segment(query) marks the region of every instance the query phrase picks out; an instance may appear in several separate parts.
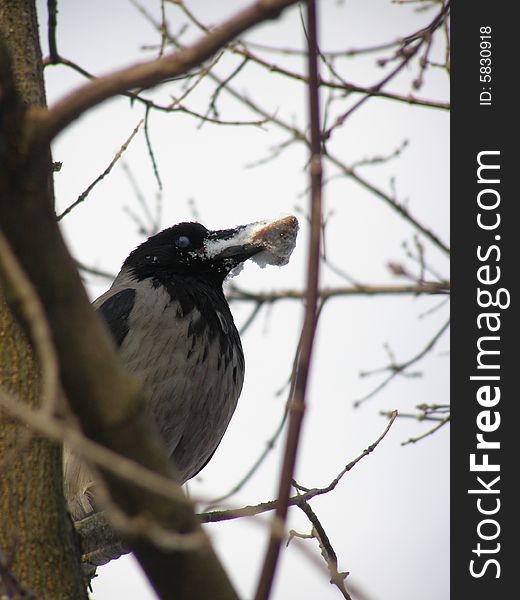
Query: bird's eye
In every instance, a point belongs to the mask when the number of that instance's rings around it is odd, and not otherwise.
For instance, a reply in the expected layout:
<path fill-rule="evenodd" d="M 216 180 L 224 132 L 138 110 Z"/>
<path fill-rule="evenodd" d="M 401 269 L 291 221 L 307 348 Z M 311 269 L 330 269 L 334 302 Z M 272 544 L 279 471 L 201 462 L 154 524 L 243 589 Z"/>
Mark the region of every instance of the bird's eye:
<path fill-rule="evenodd" d="M 149 255 L 145 256 L 145 259 L 150 262 L 157 263 L 159 259 L 158 258 L 156 255 Z"/>
<path fill-rule="evenodd" d="M 177 241 L 177 246 L 182 249 L 187 248 L 191 244 L 190 240 L 187 236 L 183 235 L 180 235 Z"/>

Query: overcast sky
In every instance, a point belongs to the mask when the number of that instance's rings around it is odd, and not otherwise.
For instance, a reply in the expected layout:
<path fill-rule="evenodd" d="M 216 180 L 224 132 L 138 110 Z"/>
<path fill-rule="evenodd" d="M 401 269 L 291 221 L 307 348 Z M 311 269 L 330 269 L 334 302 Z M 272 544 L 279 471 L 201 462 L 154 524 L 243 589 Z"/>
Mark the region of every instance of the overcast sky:
<path fill-rule="evenodd" d="M 127 254 L 144 238 L 136 220 L 150 226 L 147 210 L 154 216 L 159 203 L 161 228 L 196 218 L 212 230 L 292 213 L 299 217 L 301 230 L 291 263 L 282 268 L 248 265 L 233 283 L 247 291 L 303 290 L 307 247 L 307 192 L 306 153 L 304 144 L 292 143 L 275 159 L 253 166 L 291 138 L 274 124 L 233 126 L 204 124 L 190 115 L 151 113 L 148 127 L 163 190 L 159 191 L 142 127 L 118 164 L 63 221 L 64 233 L 77 260 L 115 275 Z M 394 409 L 410 414 L 418 404 L 448 404 L 448 334 L 443 335 L 430 353 L 410 370 L 414 377 L 398 377 L 357 409 L 352 404 L 372 390 L 384 376 L 360 377 L 360 373 L 388 365 L 387 343 L 399 362 L 418 354 L 448 319 L 448 307 L 440 297 L 386 296 L 382 297 L 348 296 L 328 301 L 320 320 L 296 480 L 307 487 L 323 487 L 380 435 L 388 422 L 379 412 Z M 370 600 L 436 600 L 449 597 L 449 426 L 416 444 L 400 445 L 432 425 L 401 417 L 374 453 L 362 460 L 331 493 L 312 501 L 338 555 L 339 565 Z M 401 150 L 393 160 L 359 167 L 359 173 L 375 186 L 396 197 L 422 223 L 449 245 L 449 113 L 380 99 L 371 99 L 334 133 L 327 150 L 348 165 Z M 303 315 L 301 302 L 287 299 L 262 309 L 243 337 L 247 377 L 236 414 L 213 461 L 188 488 L 193 497 L 208 499 L 223 495 L 242 477 L 261 452 L 282 418 L 290 371 Z M 418 272 L 417 265 L 407 258 L 403 242 L 413 249 L 415 230 L 381 200 L 350 179 L 339 177 L 330 163 L 325 165 L 326 252 L 331 263 L 357 282 L 372 284 L 407 283 L 390 272 L 388 262 L 401 263 Z M 160 41 L 157 31 L 129 1 L 60 3 L 57 40 L 61 54 L 97 75 L 154 56 L 155 50 L 141 50 Z M 64 163 L 56 178 L 57 212 L 63 211 L 104 171 L 145 113 L 142 106 L 119 97 L 90 112 L 54 142 L 54 160 Z M 320 2 L 320 43 L 322 51 L 371 46 L 413 33 L 431 21 L 437 9 L 417 13 L 414 5 L 399 5 L 386 0 Z M 267 543 L 267 518 L 207 525 L 207 531 L 242 597 L 252 597 Z M 243 69 L 231 85 L 277 118 L 306 129 L 306 95 L 302 85 L 252 64 Z M 306 540 L 284 549 L 272 598 L 332 599 L 341 597 L 324 572 L 316 541 Z M 131 556 L 102 567 L 93 585 L 95 600 L 123 597 L 144 600 L 154 597 Z M 226 505 L 241 506 L 275 498 L 283 437 L 252 479 Z M 301 49 L 304 41 L 298 8 L 292 8 L 279 20 L 257 28 L 245 39 L 272 46 Z M 375 62 L 391 55 L 391 49 L 334 62 L 346 80 L 368 86 L 380 80 L 385 72 Z M 51 67 L 45 70 L 49 105 L 85 80 L 66 67 Z M 205 24 L 215 24 L 248 2 L 205 2 L 198 0 L 187 4 Z M 447 102 L 450 82 L 442 69 L 430 68 L 418 96 Z M 260 119 L 222 90 L 218 105 L 221 120 L 248 121 Z M 445 278 L 449 277 L 447 257 L 440 249 L 420 235 L 428 265 Z M 204 114 L 214 84 L 204 80 L 184 104 Z M 295 71 L 304 72 L 304 59 L 256 50 L 261 57 Z M 406 69 L 388 89 L 407 95 L 418 69 Z M 153 94 L 164 104 L 181 95 L 181 83 L 168 83 Z M 325 265 L 322 269 L 322 286 L 349 286 L 347 279 Z M 108 288 L 110 280 L 87 276 L 85 281 L 92 300 Z M 307 534 L 310 528 L 304 514 L 292 508 L 288 527 Z M 215 70 L 224 79 L 241 62 L 239 57 L 225 55 Z M 254 305 L 233 303 L 232 308 L 238 327 L 246 323 Z M 172 32 L 178 32 L 185 20 L 177 8 L 166 6 Z M 357 97 L 333 102 L 328 123 Z M 40 26 L 46 54 L 46 2 L 40 1 Z M 183 36 L 184 43 L 197 38 L 199 34 L 193 26 Z M 150 11 L 158 20 L 160 2 L 147 2 Z M 442 62 L 442 44 L 433 46 L 432 57 Z M 141 206 L 133 185 L 140 189 L 148 209 Z"/>

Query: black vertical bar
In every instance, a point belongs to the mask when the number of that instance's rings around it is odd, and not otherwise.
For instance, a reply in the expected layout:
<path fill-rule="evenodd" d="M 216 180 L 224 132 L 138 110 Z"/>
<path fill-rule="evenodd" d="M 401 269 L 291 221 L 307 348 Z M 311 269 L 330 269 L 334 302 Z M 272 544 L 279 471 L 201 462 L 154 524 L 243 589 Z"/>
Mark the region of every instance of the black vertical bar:
<path fill-rule="evenodd" d="M 451 141 L 453 297 L 452 353 L 451 374 L 452 387 L 451 542 L 451 599 L 491 600 L 518 596 L 515 530 L 519 529 L 520 500 L 518 491 L 520 452 L 520 420 L 518 416 L 520 367 L 518 303 L 520 268 L 520 194 L 517 181 L 520 171 L 518 87 L 518 44 L 520 36 L 513 10 L 516 3 L 475 0 L 468 2 L 454 0 L 452 8 L 452 120 Z"/>

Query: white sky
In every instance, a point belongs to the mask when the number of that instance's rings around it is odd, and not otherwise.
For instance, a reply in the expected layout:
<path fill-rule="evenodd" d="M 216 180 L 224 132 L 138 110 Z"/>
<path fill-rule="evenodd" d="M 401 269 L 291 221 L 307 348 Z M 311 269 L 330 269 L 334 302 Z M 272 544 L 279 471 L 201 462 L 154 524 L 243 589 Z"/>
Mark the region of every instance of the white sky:
<path fill-rule="evenodd" d="M 436 600 L 449 597 L 449 432 L 447 427 L 418 443 L 402 447 L 400 442 L 424 432 L 429 424 L 399 418 L 382 444 L 347 475 L 334 492 L 312 502 L 338 555 L 340 570 L 346 570 L 370 600 Z M 381 380 L 376 377 L 360 378 L 358 373 L 389 364 L 383 344 L 388 343 L 400 361 L 419 353 L 447 319 L 447 306 L 421 317 L 440 302 L 440 297 L 339 297 L 329 302 L 320 320 L 301 449 L 295 478 L 306 487 L 320 487 L 329 483 L 341 469 L 379 436 L 387 423 L 380 410 L 411 412 L 418 403 L 448 403 L 448 335 L 443 336 L 431 354 L 411 369 L 422 377 L 398 378 L 356 410 L 352 402 L 370 391 Z M 208 228 L 222 228 L 297 212 L 302 230 L 291 263 L 283 268 L 247 266 L 234 282 L 246 290 L 303 289 L 307 234 L 305 151 L 302 145 L 292 144 L 275 160 L 252 169 L 246 166 L 270 155 L 270 150 L 289 136 L 271 124 L 262 128 L 203 125 L 185 114 L 153 114 L 150 118 L 150 133 L 163 185 L 162 228 L 193 217 L 193 201 L 200 219 Z M 406 140 L 410 143 L 398 158 L 384 164 L 362 167 L 359 172 L 376 186 L 390 193 L 394 184 L 398 199 L 422 222 L 449 243 L 448 208 L 449 116 L 444 112 L 373 99 L 353 115 L 329 143 L 329 151 L 348 164 L 370 157 L 390 154 Z M 301 324 L 302 306 L 294 301 L 283 301 L 263 310 L 243 338 L 247 372 L 239 407 L 213 461 L 189 487 L 193 496 L 211 498 L 225 493 L 248 470 L 279 423 L 287 394 L 275 394 L 287 381 Z M 414 230 L 380 200 L 346 178 L 335 178 L 325 187 L 329 260 L 362 283 L 407 283 L 390 275 L 387 262 L 406 262 L 402 242 L 412 245 Z M 158 43 L 158 35 L 127 0 L 59 3 L 58 44 L 61 54 L 99 75 L 154 54 L 140 52 L 141 45 Z M 143 218 L 144 213 L 120 163 L 64 221 L 64 231 L 74 255 L 85 264 L 116 273 L 125 257 L 143 238 L 126 208 Z M 53 159 L 64 162 L 56 176 L 57 208 L 61 212 L 105 169 L 145 112 L 121 97 L 94 109 L 56 140 Z M 415 13 L 413 6 L 396 5 L 386 0 L 320 2 L 322 50 L 335 50 L 389 41 L 417 30 L 432 20 L 434 12 Z M 268 536 L 264 519 L 206 526 L 218 553 L 244 599 L 253 595 Z M 235 79 L 234 87 L 283 120 L 305 128 L 306 100 L 303 86 L 251 64 Z M 272 598 L 333 599 L 341 596 L 308 555 L 321 559 L 315 541 L 306 541 L 284 549 Z M 144 600 L 153 597 L 131 556 L 100 569 L 92 597 L 98 600 L 121 597 Z M 281 440 L 253 479 L 229 503 L 234 507 L 274 498 L 282 446 Z M 142 130 L 123 156 L 152 210 L 156 206 L 157 187 Z M 271 45 L 302 47 L 299 9 L 292 8 L 281 20 L 257 28 L 247 39 Z M 378 81 L 384 72 L 374 64 L 386 51 L 336 63 L 346 80 L 368 85 Z M 48 99 L 50 104 L 84 80 L 65 66 L 46 69 Z M 205 2 L 198 0 L 187 3 L 206 24 L 215 24 L 247 2 Z M 420 97 L 447 100 L 448 78 L 440 69 L 429 69 Z M 218 106 L 223 119 L 259 119 L 222 92 Z M 444 254 L 423 238 L 428 263 L 447 278 L 449 265 Z M 204 113 L 210 87 L 203 83 L 186 105 Z M 417 70 L 407 69 L 389 89 L 407 94 Z M 266 59 L 303 72 L 302 59 L 263 53 Z M 302 512 L 293 507 L 288 527 L 307 533 L 310 527 Z M 106 279 L 88 278 L 86 282 L 93 299 L 108 287 Z M 321 278 L 325 286 L 345 286 L 345 280 L 324 267 Z M 217 71 L 225 78 L 240 61 L 234 56 L 222 58 Z M 232 304 L 237 325 L 245 323 L 253 306 Z M 168 84 L 155 93 L 158 100 L 180 93 L 179 84 Z M 172 32 L 184 22 L 179 11 L 167 6 Z M 45 3 L 40 1 L 42 42 L 46 54 Z M 157 18 L 159 2 L 148 2 L 149 8 Z M 337 101 L 333 108 L 339 114 L 347 104 Z M 184 41 L 198 37 L 191 29 Z M 336 174 L 326 163 L 326 176 Z"/>

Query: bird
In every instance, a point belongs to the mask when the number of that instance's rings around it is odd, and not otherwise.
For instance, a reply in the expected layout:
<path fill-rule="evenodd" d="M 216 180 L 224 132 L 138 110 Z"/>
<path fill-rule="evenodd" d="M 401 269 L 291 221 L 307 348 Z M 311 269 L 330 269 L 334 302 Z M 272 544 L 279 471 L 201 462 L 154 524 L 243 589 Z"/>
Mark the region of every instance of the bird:
<path fill-rule="evenodd" d="M 182 484 L 195 476 L 207 465 L 218 447 L 234 413 L 244 382 L 245 362 L 240 337 L 223 290 L 223 284 L 228 275 L 251 257 L 260 264 L 285 264 L 294 246 L 298 224 L 293 216 L 275 221 L 264 221 L 222 230 L 210 230 L 197 222 L 183 222 L 152 235 L 129 254 L 109 289 L 92 303 L 94 308 L 111 335 L 123 364 L 142 383 L 147 395 L 146 407 L 176 468 Z M 75 522 L 97 510 L 94 477 L 79 455 L 65 448 L 64 455 L 64 490 L 69 510 Z"/>

